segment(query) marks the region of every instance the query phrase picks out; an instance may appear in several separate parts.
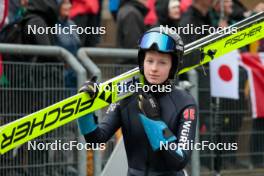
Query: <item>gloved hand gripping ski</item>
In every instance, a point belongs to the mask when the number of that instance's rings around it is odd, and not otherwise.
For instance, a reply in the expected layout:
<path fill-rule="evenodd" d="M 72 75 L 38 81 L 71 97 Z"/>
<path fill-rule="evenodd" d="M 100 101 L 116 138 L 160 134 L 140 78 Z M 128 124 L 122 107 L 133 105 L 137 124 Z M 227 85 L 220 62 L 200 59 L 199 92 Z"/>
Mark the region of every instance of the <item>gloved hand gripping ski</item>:
<path fill-rule="evenodd" d="M 86 115 L 78 119 L 77 118 L 79 128 L 81 132 L 82 136 L 83 135 L 87 134 L 93 131 L 97 128 L 97 126 L 95 122 L 94 115 L 93 113 L 90 113 Z M 88 93 L 92 100 L 93 98 L 93 100 L 97 97 L 98 93 L 99 92 L 97 83 L 96 83 L 92 81 L 86 81 L 82 86 L 79 91 L 79 93 L 84 92 Z"/>

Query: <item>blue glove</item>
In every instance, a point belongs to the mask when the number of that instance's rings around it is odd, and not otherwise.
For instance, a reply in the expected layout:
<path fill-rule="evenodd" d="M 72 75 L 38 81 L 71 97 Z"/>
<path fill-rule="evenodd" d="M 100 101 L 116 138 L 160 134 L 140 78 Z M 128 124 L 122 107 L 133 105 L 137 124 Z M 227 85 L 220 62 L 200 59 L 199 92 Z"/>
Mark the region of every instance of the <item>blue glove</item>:
<path fill-rule="evenodd" d="M 76 121 L 78 121 L 78 125 L 81 133 L 83 135 L 85 135 L 93 131 L 97 128 L 97 126 L 95 122 L 93 113 L 91 113 L 86 115 L 82 117 L 81 117 Z"/>
<path fill-rule="evenodd" d="M 177 139 L 174 135 L 169 129 L 165 123 L 160 119 L 160 110 L 159 105 L 156 99 L 151 94 L 147 94 L 143 92 L 138 96 L 138 105 L 141 113 L 139 114 L 141 122 L 144 128 L 146 134 L 149 140 L 151 146 L 154 151 L 158 150 L 160 148 L 160 144 L 162 143 L 175 141 Z"/>
<path fill-rule="evenodd" d="M 163 143 L 175 141 L 177 139 L 168 128 L 166 124 L 162 121 L 159 121 L 153 120 L 147 117 L 140 113 L 139 115 L 140 117 L 141 122 L 143 125 L 144 129 L 146 133 L 152 148 L 155 151 L 159 149 L 160 148 L 160 144 Z"/>

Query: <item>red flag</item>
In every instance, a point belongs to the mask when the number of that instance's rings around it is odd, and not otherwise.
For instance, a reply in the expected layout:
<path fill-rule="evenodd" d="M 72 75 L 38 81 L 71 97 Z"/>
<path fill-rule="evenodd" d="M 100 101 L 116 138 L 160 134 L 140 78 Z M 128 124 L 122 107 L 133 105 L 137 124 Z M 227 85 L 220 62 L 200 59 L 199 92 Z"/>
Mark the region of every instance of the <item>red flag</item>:
<path fill-rule="evenodd" d="M 244 53 L 242 54 L 241 55 L 241 65 L 247 70 L 249 79 L 250 91 L 251 104 L 252 110 L 252 114 L 253 118 L 264 118 L 264 107 L 263 103 L 264 97 L 264 53 L 255 54 L 249 53 Z"/>
<path fill-rule="evenodd" d="M 0 79 L 3 73 L 2 59 L 2 55 L 0 53 Z"/>
<path fill-rule="evenodd" d="M 8 0 L 0 0 L 0 29 L 1 29 L 5 22 L 5 20 L 8 14 Z"/>

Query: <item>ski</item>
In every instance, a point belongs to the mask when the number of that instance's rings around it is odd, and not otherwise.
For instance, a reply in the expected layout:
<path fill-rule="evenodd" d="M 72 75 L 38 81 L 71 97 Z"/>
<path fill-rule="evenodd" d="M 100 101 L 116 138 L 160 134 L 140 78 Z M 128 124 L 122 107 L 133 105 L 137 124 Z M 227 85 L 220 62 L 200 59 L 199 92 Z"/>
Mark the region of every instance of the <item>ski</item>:
<path fill-rule="evenodd" d="M 12 149 L 48 132 L 72 121 L 86 114 L 93 112 L 132 95 L 132 92 L 126 89 L 129 85 L 144 84 L 143 77 L 139 72 L 138 67 L 102 83 L 99 87 L 99 92 L 96 98 L 92 101 L 87 93 L 80 93 L 54 104 L 36 112 L 16 120 L 0 127 L 0 154 L 3 154 Z M 210 35 L 194 42 L 190 44 L 186 45 L 184 54 L 185 56 L 195 51 L 199 51 L 201 55 L 199 60 L 194 58 L 195 64 L 187 66 L 181 69 L 179 73 L 180 74 L 184 73 L 192 69 L 209 62 L 213 59 L 221 56 L 231 51 L 263 38 L 264 36 L 264 12 L 255 15 L 231 26 L 223 30 L 229 30 L 228 28 L 237 27 L 237 32 L 234 34 L 230 33 L 226 35 L 225 31 Z"/>
<path fill-rule="evenodd" d="M 184 55 L 186 56 L 191 53 L 195 51 L 199 51 L 200 55 L 200 59 L 195 58 L 191 58 L 192 59 L 191 63 L 196 63 L 192 65 L 185 65 L 179 72 L 179 74 L 185 73 L 192 69 L 209 62 L 213 59 L 217 58 L 234 50 L 240 48 L 249 44 L 255 41 L 262 39 L 264 36 L 264 11 L 257 14 L 239 22 L 226 28 L 222 30 L 217 33 L 212 34 L 198 40 L 187 45 L 186 44 Z M 231 33 L 229 32 L 236 28 L 236 33 Z"/>

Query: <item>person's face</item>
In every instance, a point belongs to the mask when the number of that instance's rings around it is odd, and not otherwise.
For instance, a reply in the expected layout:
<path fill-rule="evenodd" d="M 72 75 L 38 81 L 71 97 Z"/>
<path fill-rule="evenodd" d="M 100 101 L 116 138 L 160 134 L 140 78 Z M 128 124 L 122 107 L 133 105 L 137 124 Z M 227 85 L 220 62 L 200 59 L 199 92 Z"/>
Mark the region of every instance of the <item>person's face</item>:
<path fill-rule="evenodd" d="M 233 9 L 232 8 L 233 4 L 232 0 L 224 0 L 224 8 L 225 14 L 229 15 L 232 14 Z"/>
<path fill-rule="evenodd" d="M 172 66 L 171 55 L 169 54 L 160 53 L 156 51 L 147 51 L 145 55 L 144 64 L 144 75 L 147 81 L 152 84 L 160 84 L 166 81 L 168 78 L 171 67 Z"/>
<path fill-rule="evenodd" d="M 200 0 L 202 6 L 207 7 L 205 8 L 210 8 L 212 5 L 213 0 Z"/>
<path fill-rule="evenodd" d="M 168 11 L 169 9 L 169 17 L 174 20 L 179 20 L 180 18 L 180 14 L 181 16 L 180 11 L 180 7 L 176 5 L 175 6 L 169 7 Z"/>
<path fill-rule="evenodd" d="M 229 15 L 232 14 L 233 10 L 232 8 L 233 4 L 232 0 L 224 0 L 223 4 L 224 10 L 225 15 Z M 216 5 L 215 7 L 216 11 L 221 12 L 221 3 L 223 3 L 219 0 Z"/>
<path fill-rule="evenodd" d="M 63 18 L 65 18 L 69 16 L 70 12 L 72 6 L 69 0 L 64 0 L 60 8 L 60 16 Z"/>
<path fill-rule="evenodd" d="M 136 0 L 139 2 L 144 5 L 148 4 L 147 3 L 147 0 Z"/>
<path fill-rule="evenodd" d="M 20 4 L 22 7 L 26 7 L 28 5 L 28 1 L 30 0 L 20 0 Z"/>

